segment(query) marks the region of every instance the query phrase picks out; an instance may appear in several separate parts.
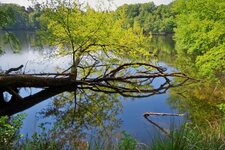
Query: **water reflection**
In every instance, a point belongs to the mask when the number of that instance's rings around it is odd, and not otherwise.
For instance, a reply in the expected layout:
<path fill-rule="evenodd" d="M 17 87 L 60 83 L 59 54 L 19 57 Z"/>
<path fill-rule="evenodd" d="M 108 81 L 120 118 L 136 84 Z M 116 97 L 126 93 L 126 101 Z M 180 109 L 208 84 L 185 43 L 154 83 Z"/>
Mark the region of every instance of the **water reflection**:
<path fill-rule="evenodd" d="M 221 103 L 223 101 L 224 93 L 218 92 L 217 90 L 217 93 L 214 86 L 213 88 L 213 83 L 210 85 L 206 83 L 197 83 L 192 85 L 180 88 L 174 89 L 171 90 L 170 98 L 168 100 L 169 104 L 173 107 L 178 109 L 180 113 L 181 112 L 186 112 L 187 118 L 189 118 L 193 124 L 195 124 L 203 127 L 206 125 L 216 125 L 215 123 L 220 121 L 223 117 L 223 113 L 219 110 L 217 105 Z"/>
<path fill-rule="evenodd" d="M 55 129 L 48 133 L 53 139 L 57 139 L 64 144 L 68 142 L 72 145 L 78 144 L 95 137 L 96 139 L 104 137 L 106 143 L 108 138 L 108 145 L 119 137 L 119 132 L 123 130 L 135 137 L 140 142 L 150 143 L 153 137 L 161 134 L 155 127 L 150 125 L 143 117 L 143 113 L 148 111 L 161 112 L 168 112 L 177 113 L 177 110 L 172 108 L 167 104 L 168 92 L 162 95 L 158 95 L 146 98 L 137 99 L 133 98 L 122 98 L 116 94 L 108 94 L 92 92 L 88 90 L 78 90 L 76 94 L 77 101 L 76 110 L 75 107 L 74 93 L 65 92 L 57 96 L 50 100 L 43 102 L 36 106 L 26 110 L 23 112 L 33 115 L 33 117 L 29 116 L 25 121 L 21 132 L 25 135 L 30 132 L 29 128 L 32 121 L 34 130 L 42 122 L 49 122 L 53 124 L 48 130 Z M 60 68 L 68 68 L 71 58 L 67 56 L 60 58 L 48 58 L 50 49 L 41 50 L 32 48 L 32 43 L 27 36 L 22 36 L 23 39 L 21 44 L 24 50 L 22 50 L 20 54 L 15 54 L 8 52 L 6 47 L 6 53 L 0 57 L 0 61 L 2 69 L 5 70 L 11 67 L 19 66 L 17 64 L 26 64 L 26 68 L 23 71 L 31 73 L 42 72 L 55 72 L 61 70 Z M 169 129 L 173 121 L 178 127 L 184 120 L 184 118 L 173 118 L 169 117 L 167 118 L 154 118 L 153 120 L 158 123 L 164 128 Z M 160 63 L 161 66 L 166 67 L 169 72 L 172 70 L 177 70 L 173 67 L 169 67 L 166 63 Z M 156 87 L 160 86 L 161 79 L 157 79 L 151 86 Z M 21 94 L 26 95 L 29 91 L 21 89 Z M 160 50 L 165 48 L 161 47 Z M 33 93 L 34 89 L 31 90 Z M 41 109 L 41 114 L 39 113 Z"/>
<path fill-rule="evenodd" d="M 98 93 L 90 91 L 78 91 L 77 96 L 77 101 L 75 105 L 74 94 L 68 92 L 61 94 L 55 98 L 52 105 L 42 110 L 41 115 L 44 117 L 54 117 L 56 123 L 54 124 L 55 128 L 52 133 L 53 139 L 58 139 L 64 146 L 67 142 L 71 145 L 76 145 L 80 142 L 85 141 L 90 141 L 91 139 L 95 140 L 99 138 L 105 140 L 96 142 L 107 142 L 103 144 L 106 145 L 112 144 L 115 139 L 116 129 L 117 131 L 121 124 L 121 119 L 115 117 L 122 112 L 122 106 L 119 100 L 119 95 L 114 94 L 110 94 Z"/>
<path fill-rule="evenodd" d="M 198 76 L 199 72 L 193 60 L 193 56 L 189 56 L 185 54 L 180 53 L 176 55 L 175 48 L 175 43 L 171 43 L 173 39 L 166 39 L 166 37 L 162 38 L 163 37 L 159 37 L 155 39 L 157 40 L 153 40 L 156 46 L 159 46 L 161 50 L 159 54 L 160 56 L 167 65 L 176 66 L 177 69 L 191 77 L 195 78 L 197 80 L 193 82 L 188 86 L 184 86 L 173 89 L 171 89 L 169 94 L 168 101 L 169 105 L 176 109 L 181 113 L 186 113 L 186 118 L 196 125 L 204 127 L 206 125 L 215 125 L 222 120 L 223 116 L 223 112 L 217 108 L 219 104 L 223 103 L 225 96 L 224 90 L 225 90 L 224 85 L 225 81 L 223 77 L 207 79 Z"/>

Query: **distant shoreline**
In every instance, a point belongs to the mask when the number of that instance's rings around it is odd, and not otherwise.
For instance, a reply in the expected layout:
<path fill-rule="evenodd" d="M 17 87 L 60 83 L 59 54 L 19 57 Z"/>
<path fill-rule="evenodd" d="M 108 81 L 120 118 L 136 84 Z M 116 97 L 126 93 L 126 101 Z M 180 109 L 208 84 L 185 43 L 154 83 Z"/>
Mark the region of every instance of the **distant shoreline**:
<path fill-rule="evenodd" d="M 166 35 L 170 36 L 171 34 L 171 36 L 175 34 L 175 32 L 162 32 L 160 33 L 151 33 L 151 35 L 156 36 L 168 36 Z"/>
<path fill-rule="evenodd" d="M 13 29 L 8 28 L 4 29 L 0 29 L 0 31 L 8 31 L 15 32 L 20 31 L 33 32 L 37 31 L 39 29 Z"/>

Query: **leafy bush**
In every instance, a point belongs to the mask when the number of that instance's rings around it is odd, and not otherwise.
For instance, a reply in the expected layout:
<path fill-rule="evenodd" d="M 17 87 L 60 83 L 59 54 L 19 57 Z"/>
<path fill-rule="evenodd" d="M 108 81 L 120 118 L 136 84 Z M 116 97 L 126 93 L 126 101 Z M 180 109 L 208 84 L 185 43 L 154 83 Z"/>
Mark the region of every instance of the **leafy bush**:
<path fill-rule="evenodd" d="M 26 115 L 22 114 L 11 117 L 5 116 L 0 117 L 0 149 L 12 149 L 13 146 L 15 141 L 17 141 L 23 136 L 20 134 L 18 134 L 18 131 L 20 128 Z"/>

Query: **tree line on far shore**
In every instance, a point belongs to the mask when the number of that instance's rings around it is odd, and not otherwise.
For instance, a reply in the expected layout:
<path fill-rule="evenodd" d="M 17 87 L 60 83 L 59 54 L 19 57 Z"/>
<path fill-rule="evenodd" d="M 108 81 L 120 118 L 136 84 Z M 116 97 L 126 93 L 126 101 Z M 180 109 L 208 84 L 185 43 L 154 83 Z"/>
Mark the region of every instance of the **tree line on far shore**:
<path fill-rule="evenodd" d="M 173 33 L 173 29 L 175 26 L 174 18 L 175 16 L 171 9 L 171 4 L 167 5 L 163 5 L 157 6 L 152 2 L 148 2 L 150 3 L 138 4 L 134 4 L 128 5 L 126 4 L 119 7 L 114 11 L 118 13 L 124 11 L 125 13 L 124 18 L 127 24 L 127 26 L 132 26 L 136 23 L 135 22 L 139 23 L 144 30 L 144 32 L 148 34 L 150 32 L 155 34 L 164 33 L 162 34 L 169 33 Z M 23 7 L 25 6 L 20 6 L 16 4 L 8 4 L 0 3 L 0 13 L 3 15 L 4 12 L 11 12 L 7 14 L 10 14 L 13 19 L 6 26 L 5 24 L 5 29 L 12 30 L 35 30 L 40 28 L 39 20 L 38 19 L 43 12 L 40 4 L 37 4 L 33 6 L 29 6 L 28 8 Z"/>
<path fill-rule="evenodd" d="M 30 5 L 28 8 L 24 8 L 26 7 L 15 4 L 8 4 L 0 3 L 0 27 L 4 30 L 35 30 L 40 28 L 40 24 L 38 20 L 38 16 L 39 18 L 42 12 L 41 11 L 41 9 L 40 4 L 37 4 L 31 7 Z"/>

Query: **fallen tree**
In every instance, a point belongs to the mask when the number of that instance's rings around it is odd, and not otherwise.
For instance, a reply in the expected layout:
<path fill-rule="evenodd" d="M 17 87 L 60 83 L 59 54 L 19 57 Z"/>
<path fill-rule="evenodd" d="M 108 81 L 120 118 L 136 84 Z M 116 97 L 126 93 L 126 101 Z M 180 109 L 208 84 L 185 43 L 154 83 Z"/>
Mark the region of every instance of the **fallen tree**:
<path fill-rule="evenodd" d="M 117 93 L 125 97 L 146 97 L 151 96 L 157 94 L 161 94 L 166 93 L 168 89 L 180 86 L 187 82 L 190 78 L 181 73 L 166 73 L 166 70 L 160 67 L 145 63 L 127 63 L 120 65 L 118 65 L 112 69 L 105 68 L 101 75 L 93 77 L 91 74 L 96 69 L 103 66 L 96 66 L 89 70 L 85 77 L 78 79 L 74 79 L 71 73 L 51 73 L 29 74 L 22 74 L 14 73 L 7 71 L 3 74 L 0 74 L 0 89 L 1 93 L 0 106 L 0 115 L 11 115 L 26 109 L 35 105 L 43 101 L 44 100 L 63 92 L 68 91 L 72 92 L 78 89 L 87 90 L 91 90 L 97 92 L 103 92 L 109 94 Z M 43 89 L 40 92 L 24 97 L 19 93 L 19 88 L 39 88 Z M 164 79 L 159 87 L 153 87 L 152 84 L 154 80 L 160 78 Z M 12 95 L 11 99 L 6 102 L 3 95 L 4 92 L 7 92 Z M 179 83 L 173 83 L 170 77 L 174 77 L 183 78 Z M 137 69 L 141 67 L 142 67 L 142 71 L 137 71 Z M 17 69 L 11 68 L 12 71 L 17 71 Z M 134 69 L 135 67 L 137 72 L 133 73 Z"/>

